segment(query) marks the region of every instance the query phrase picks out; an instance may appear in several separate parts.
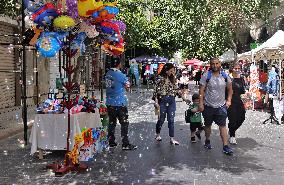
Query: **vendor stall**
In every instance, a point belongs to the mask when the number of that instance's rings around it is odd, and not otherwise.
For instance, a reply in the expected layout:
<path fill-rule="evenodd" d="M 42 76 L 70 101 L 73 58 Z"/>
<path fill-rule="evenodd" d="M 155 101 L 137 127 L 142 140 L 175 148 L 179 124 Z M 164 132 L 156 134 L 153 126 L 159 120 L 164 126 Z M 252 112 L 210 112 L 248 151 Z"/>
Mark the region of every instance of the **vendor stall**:
<path fill-rule="evenodd" d="M 284 87 L 283 80 L 284 79 L 283 72 L 283 60 L 284 54 L 283 56 L 284 42 L 284 33 L 282 30 L 278 30 L 272 37 L 262 44 L 256 48 L 248 52 L 238 55 L 238 59 L 248 59 L 250 58 L 252 62 L 258 66 L 259 81 L 259 85 L 257 87 L 258 90 L 266 92 L 266 99 L 267 97 L 266 104 L 268 101 L 268 96 L 270 101 L 269 100 L 270 108 L 273 104 L 274 109 L 271 109 L 272 114 L 269 120 L 274 117 L 274 112 L 276 113 L 278 121 L 280 121 L 283 114 L 283 105 L 282 101 L 283 93 L 283 85 Z M 250 83 L 251 89 L 255 89 L 255 83 Z M 268 76 L 268 69 L 270 70 Z"/>
<path fill-rule="evenodd" d="M 191 59 L 189 60 L 185 60 L 183 64 L 183 65 L 188 66 L 193 66 L 194 70 L 200 69 L 204 68 L 202 67 L 203 63 L 203 62 L 197 59 Z"/>
<path fill-rule="evenodd" d="M 35 121 L 32 128 L 30 137 L 29 141 L 31 144 L 31 154 L 34 154 L 38 149 L 40 153 L 39 157 L 42 158 L 42 150 L 66 150 L 66 133 L 68 122 L 67 118 L 67 114 L 37 114 L 35 117 Z M 100 113 L 99 115 L 98 110 L 96 113 L 92 113 L 82 112 L 75 114 L 71 114 L 71 120 L 70 127 L 71 125 L 70 136 L 70 145 L 72 150 L 74 143 L 74 136 L 84 128 L 96 128 L 101 126 Z"/>

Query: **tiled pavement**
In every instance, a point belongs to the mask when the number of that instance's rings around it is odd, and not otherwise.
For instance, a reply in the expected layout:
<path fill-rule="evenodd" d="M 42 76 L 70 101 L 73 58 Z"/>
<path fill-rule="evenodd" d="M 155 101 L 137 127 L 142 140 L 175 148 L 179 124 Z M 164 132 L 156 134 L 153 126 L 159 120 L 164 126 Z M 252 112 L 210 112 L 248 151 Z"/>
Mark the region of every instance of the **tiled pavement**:
<path fill-rule="evenodd" d="M 214 126 L 212 137 L 213 150 L 208 151 L 203 148 L 202 141 L 192 145 L 189 140 L 189 125 L 185 124 L 183 120 L 184 112 L 187 106 L 182 102 L 178 102 L 175 131 L 177 139 L 181 142 L 180 146 L 172 146 L 169 144 L 167 124 L 165 124 L 162 130 L 163 141 L 157 144 L 154 140 L 156 116 L 154 114 L 153 105 L 150 100 L 151 95 L 149 92 L 143 93 L 137 93 L 133 92 L 129 97 L 130 103 L 129 107 L 131 124 L 130 129 L 131 140 L 140 147 L 135 151 L 122 151 L 120 147 L 105 153 L 98 155 L 94 161 L 88 163 L 89 169 L 87 172 L 79 174 L 73 173 L 68 174 L 62 177 L 55 177 L 52 172 L 45 170 L 45 165 L 55 160 L 63 159 L 63 152 L 55 152 L 46 154 L 44 160 L 39 160 L 34 156 L 30 156 L 30 145 L 23 147 L 22 142 L 22 134 L 0 141 L 1 149 L 0 155 L 1 163 L 1 167 L 0 184 L 6 185 L 11 184 L 23 185 L 28 184 L 45 184 L 64 185 L 68 184 L 72 185 L 79 184 L 108 184 L 112 185 L 119 184 L 127 185 L 138 184 L 148 184 L 175 185 L 173 184 L 218 185 L 228 184 L 237 185 L 275 185 L 284 184 L 284 152 L 283 147 L 284 141 L 283 137 L 284 129 L 284 125 L 274 125 L 270 124 L 264 125 L 262 123 L 269 115 L 266 113 L 255 111 L 248 111 L 246 120 L 244 124 L 237 133 L 238 139 L 238 145 L 233 147 L 235 152 L 233 156 L 225 156 L 221 151 L 221 141 L 219 135 L 219 131 Z M 119 126 L 116 133 L 120 133 Z"/>

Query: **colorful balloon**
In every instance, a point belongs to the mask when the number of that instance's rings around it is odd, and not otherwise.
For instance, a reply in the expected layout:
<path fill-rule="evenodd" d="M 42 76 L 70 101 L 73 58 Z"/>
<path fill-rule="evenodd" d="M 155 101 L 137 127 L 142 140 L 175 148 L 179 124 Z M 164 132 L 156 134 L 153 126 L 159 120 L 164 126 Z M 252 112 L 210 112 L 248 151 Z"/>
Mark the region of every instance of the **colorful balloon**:
<path fill-rule="evenodd" d="M 107 37 L 107 40 L 109 40 L 113 42 L 119 42 L 119 38 L 115 35 L 117 34 L 113 35 L 109 37 Z"/>
<path fill-rule="evenodd" d="M 86 38 L 87 37 L 85 32 L 82 32 L 78 34 L 74 40 L 73 38 L 73 41 L 71 43 L 71 50 L 76 50 L 76 49 L 78 50 L 79 48 L 82 54 L 84 52 L 86 47 L 85 46 L 84 41 Z"/>
<path fill-rule="evenodd" d="M 114 18 L 115 18 L 115 16 L 119 13 L 119 9 L 116 7 L 108 6 L 103 7 L 101 10 L 100 10 L 93 13 L 92 17 L 94 18 L 95 22 L 101 22 L 105 20 L 110 20 Z"/>
<path fill-rule="evenodd" d="M 63 16 L 60 16 L 54 19 L 53 25 L 57 28 L 64 29 L 68 29 L 74 27 L 76 24 L 73 18 L 70 18 L 72 17 L 61 15 Z"/>
<path fill-rule="evenodd" d="M 121 32 L 125 32 L 126 30 L 126 24 L 122 21 L 116 20 L 112 20 L 111 22 L 117 25 L 118 25 L 119 28 Z"/>
<path fill-rule="evenodd" d="M 57 11 L 52 3 L 47 3 L 41 7 L 32 14 L 32 20 L 37 24 L 42 27 L 44 27 L 50 25 L 51 25 L 53 19 L 57 17 L 58 16 L 58 12 Z"/>
<path fill-rule="evenodd" d="M 95 141 L 99 139 L 100 135 L 100 131 L 96 129 L 93 128 L 92 131 L 92 137 Z"/>
<path fill-rule="evenodd" d="M 62 44 L 60 40 L 57 37 L 58 34 L 55 32 L 43 32 L 37 42 L 36 47 L 38 51 L 42 56 L 47 57 L 54 57 L 56 54 L 60 49 Z"/>
<path fill-rule="evenodd" d="M 118 25 L 109 21 L 104 21 L 100 23 L 100 28 L 101 32 L 104 32 L 102 33 L 112 35 L 116 34 L 120 34 L 120 30 Z"/>
<path fill-rule="evenodd" d="M 40 35 L 43 31 L 43 30 L 35 28 L 33 28 L 34 33 L 35 33 L 33 38 L 30 40 L 29 44 L 33 46 L 35 45 Z"/>
<path fill-rule="evenodd" d="M 38 1 L 32 0 L 24 0 L 24 5 L 26 9 L 30 12 L 34 12 L 40 8 L 43 4 L 43 3 Z"/>
<path fill-rule="evenodd" d="M 61 14 L 63 14 L 69 11 L 68 10 L 66 3 L 67 0 L 57 0 L 57 7 L 56 5 L 58 12 Z"/>
<path fill-rule="evenodd" d="M 102 48 L 108 53 L 111 54 L 109 55 L 117 56 L 121 55 L 124 51 L 124 46 L 123 44 L 119 44 L 111 45 L 106 42 L 107 43 L 104 43 Z"/>
<path fill-rule="evenodd" d="M 99 34 L 99 32 L 97 32 L 96 27 L 93 25 L 91 25 L 85 22 L 82 22 L 80 25 L 80 31 L 85 32 L 87 36 L 87 37 L 92 38 L 94 38 L 98 36 Z"/>
<path fill-rule="evenodd" d="M 119 34 L 115 34 L 106 38 L 107 41 L 111 41 L 109 42 L 113 44 L 119 44 L 117 43 L 123 44 L 124 41 L 121 35 Z"/>
<path fill-rule="evenodd" d="M 74 18 L 78 18 L 78 1 L 76 0 L 66 0 L 66 4 L 68 8 L 68 12 L 67 13 L 70 17 Z"/>
<path fill-rule="evenodd" d="M 78 0 L 78 12 L 79 16 L 85 17 L 89 17 L 96 11 L 100 9 L 103 5 L 103 1 L 99 0 Z"/>

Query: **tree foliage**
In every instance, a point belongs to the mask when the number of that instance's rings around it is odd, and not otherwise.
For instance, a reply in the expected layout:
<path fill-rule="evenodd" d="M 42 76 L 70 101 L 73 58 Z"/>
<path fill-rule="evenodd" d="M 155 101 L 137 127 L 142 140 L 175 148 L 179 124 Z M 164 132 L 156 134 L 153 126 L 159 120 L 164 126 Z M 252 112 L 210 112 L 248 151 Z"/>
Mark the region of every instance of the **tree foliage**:
<path fill-rule="evenodd" d="M 147 48 L 150 53 L 163 54 L 171 57 L 176 50 L 182 50 L 188 58 L 196 57 L 202 59 L 207 59 L 212 56 L 218 56 L 227 49 L 231 48 L 235 49 L 235 43 L 239 33 L 246 29 L 251 22 L 257 19 L 267 20 L 273 8 L 279 4 L 279 0 L 257 0 L 255 1 L 247 0 L 176 0 L 120 0 L 120 19 L 124 20 L 127 25 L 127 30 L 125 35 L 127 44 L 127 48 L 140 47 Z"/>
<path fill-rule="evenodd" d="M 16 4 L 16 1 L 14 0 L 2 0 L 0 3 L 0 15 L 4 15 L 12 17 L 16 17 L 17 15 L 17 11 L 16 6 L 20 6 L 20 4 Z"/>
<path fill-rule="evenodd" d="M 124 21 L 127 25 L 127 29 L 125 34 L 126 48 L 144 48 L 150 54 L 157 54 L 171 56 L 178 50 L 182 50 L 187 58 L 191 58 L 196 57 L 202 59 L 207 59 L 212 56 L 218 56 L 228 48 L 236 49 L 236 42 L 238 38 L 238 34 L 241 33 L 249 27 L 247 26 L 256 19 L 268 20 L 271 10 L 279 4 L 279 0 L 188 0 L 119 0 L 120 13 L 117 18 Z M 16 0 L 3 0 L 0 4 L 0 14 L 4 14 L 13 17 L 17 16 L 16 4 Z"/>

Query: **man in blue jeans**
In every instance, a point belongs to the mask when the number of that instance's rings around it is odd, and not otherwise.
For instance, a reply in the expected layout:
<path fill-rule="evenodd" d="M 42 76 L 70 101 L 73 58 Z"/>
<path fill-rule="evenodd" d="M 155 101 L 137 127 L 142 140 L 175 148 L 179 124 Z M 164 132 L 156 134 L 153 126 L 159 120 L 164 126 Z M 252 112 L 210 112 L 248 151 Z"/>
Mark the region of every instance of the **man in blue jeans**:
<path fill-rule="evenodd" d="M 112 67 L 107 73 L 105 78 L 106 80 L 106 104 L 108 108 L 109 122 L 108 131 L 109 145 L 111 148 L 117 146 L 117 143 L 115 141 L 115 129 L 117 122 L 117 118 L 121 124 L 122 150 L 134 150 L 138 147 L 129 143 L 128 134 L 128 128 L 129 124 L 128 117 L 126 90 L 130 89 L 130 84 L 127 77 L 120 70 L 122 66 L 119 59 L 115 59 L 111 62 Z"/>
<path fill-rule="evenodd" d="M 200 89 L 199 91 L 200 95 L 200 99 L 199 110 L 203 113 L 205 128 L 204 126 L 206 140 L 205 141 L 204 147 L 208 149 L 213 149 L 210 142 L 211 128 L 213 122 L 219 126 L 220 134 L 223 144 L 223 151 L 225 154 L 232 155 L 233 153 L 232 149 L 228 145 L 228 136 L 226 124 L 227 113 L 227 109 L 231 104 L 231 100 L 233 92 L 232 87 L 232 83 L 230 77 L 224 73 L 221 69 L 221 63 L 218 58 L 214 58 L 210 60 L 210 67 L 211 67 L 209 71 L 203 75 L 200 81 Z M 226 91 L 227 93 L 227 99 L 226 96 Z"/>

